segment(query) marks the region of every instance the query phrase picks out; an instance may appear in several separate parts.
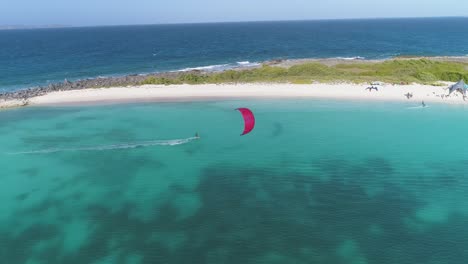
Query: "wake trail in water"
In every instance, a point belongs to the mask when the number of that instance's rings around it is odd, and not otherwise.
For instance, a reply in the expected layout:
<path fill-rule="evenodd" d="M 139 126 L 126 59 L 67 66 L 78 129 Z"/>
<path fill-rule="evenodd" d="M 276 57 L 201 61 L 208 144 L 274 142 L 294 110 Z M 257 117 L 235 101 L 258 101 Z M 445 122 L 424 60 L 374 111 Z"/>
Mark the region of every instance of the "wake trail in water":
<path fill-rule="evenodd" d="M 5 153 L 9 155 L 34 154 L 47 154 L 61 152 L 69 152 L 92 151 L 104 151 L 108 150 L 131 149 L 144 147 L 157 146 L 173 146 L 186 144 L 192 141 L 199 139 L 199 137 L 192 137 L 183 139 L 163 140 L 159 140 L 136 142 L 124 143 L 108 145 L 89 146 L 81 147 L 59 148 L 50 148 L 39 150 L 26 151 L 18 152 Z"/>
<path fill-rule="evenodd" d="M 407 107 L 407 109 L 420 109 L 427 108 L 430 106 L 415 106 L 411 107 Z"/>

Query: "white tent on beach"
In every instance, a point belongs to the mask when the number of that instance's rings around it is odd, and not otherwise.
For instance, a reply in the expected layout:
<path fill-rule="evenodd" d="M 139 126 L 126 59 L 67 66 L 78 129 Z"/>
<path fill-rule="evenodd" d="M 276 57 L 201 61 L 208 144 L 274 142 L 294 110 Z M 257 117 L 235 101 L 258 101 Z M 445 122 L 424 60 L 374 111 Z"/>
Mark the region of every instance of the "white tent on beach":
<path fill-rule="evenodd" d="M 466 96 L 466 92 L 468 88 L 468 87 L 467 83 L 466 85 L 463 79 L 461 80 L 455 84 L 449 87 L 449 94 L 451 94 L 455 91 L 459 91 L 460 92 L 465 96 Z"/>

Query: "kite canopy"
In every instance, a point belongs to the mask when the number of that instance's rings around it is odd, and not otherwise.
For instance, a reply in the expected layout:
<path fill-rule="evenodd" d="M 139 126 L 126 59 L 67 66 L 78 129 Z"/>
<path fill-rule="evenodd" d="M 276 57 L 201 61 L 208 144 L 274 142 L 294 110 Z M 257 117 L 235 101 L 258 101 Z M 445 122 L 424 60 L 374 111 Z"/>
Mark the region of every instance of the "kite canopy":
<path fill-rule="evenodd" d="M 449 87 L 449 94 L 450 94 L 455 91 L 459 91 L 464 95 L 466 96 L 466 91 L 468 88 L 468 87 L 465 83 L 463 79 L 461 80 L 455 84 Z"/>
<path fill-rule="evenodd" d="M 255 118 L 251 110 L 247 108 L 239 108 L 235 110 L 237 110 L 242 114 L 244 121 L 244 130 L 242 134 L 240 135 L 245 135 L 251 132 L 253 129 L 255 125 Z"/>

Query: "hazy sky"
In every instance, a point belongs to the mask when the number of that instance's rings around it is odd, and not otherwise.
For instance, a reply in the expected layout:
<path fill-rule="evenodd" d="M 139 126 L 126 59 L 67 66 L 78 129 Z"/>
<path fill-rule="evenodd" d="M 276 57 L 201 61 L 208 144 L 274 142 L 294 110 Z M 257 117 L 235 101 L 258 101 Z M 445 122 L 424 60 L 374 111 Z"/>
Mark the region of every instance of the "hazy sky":
<path fill-rule="evenodd" d="M 237 21 L 281 20 L 328 19 L 351 18 L 398 17 L 464 16 L 468 13 L 468 1 L 464 0 L 0 0 L 0 25 L 14 24 L 31 25 L 60 24 L 79 26 L 98 25 L 144 24 Z"/>

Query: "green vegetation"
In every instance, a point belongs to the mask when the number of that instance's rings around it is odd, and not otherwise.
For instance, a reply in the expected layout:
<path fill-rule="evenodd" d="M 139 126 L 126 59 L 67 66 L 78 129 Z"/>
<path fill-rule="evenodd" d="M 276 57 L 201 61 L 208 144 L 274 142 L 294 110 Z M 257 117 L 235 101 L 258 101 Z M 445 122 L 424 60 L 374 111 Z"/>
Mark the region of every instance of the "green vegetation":
<path fill-rule="evenodd" d="M 152 77 L 148 77 L 148 78 L 144 80 L 141 84 L 145 85 L 146 84 L 162 84 L 166 85 L 175 84 L 181 84 L 182 82 L 175 78 L 163 78 L 165 77 L 160 78 Z"/>
<path fill-rule="evenodd" d="M 173 84 L 232 83 L 267 82 L 286 82 L 302 84 L 310 83 L 315 81 L 324 82 L 331 82 L 342 81 L 360 83 L 374 81 L 381 81 L 391 83 L 411 83 L 434 84 L 438 81 L 457 81 L 463 78 L 468 83 L 468 64 L 457 62 L 445 62 L 426 59 L 397 59 L 378 63 L 362 62 L 340 64 L 333 66 L 328 66 L 318 63 L 307 63 L 293 66 L 289 68 L 274 66 L 264 66 L 260 68 L 245 70 L 230 70 L 218 73 L 206 74 L 188 73 L 184 73 L 171 78 L 163 78 L 149 77 L 141 84 L 162 84 L 167 85 Z"/>

